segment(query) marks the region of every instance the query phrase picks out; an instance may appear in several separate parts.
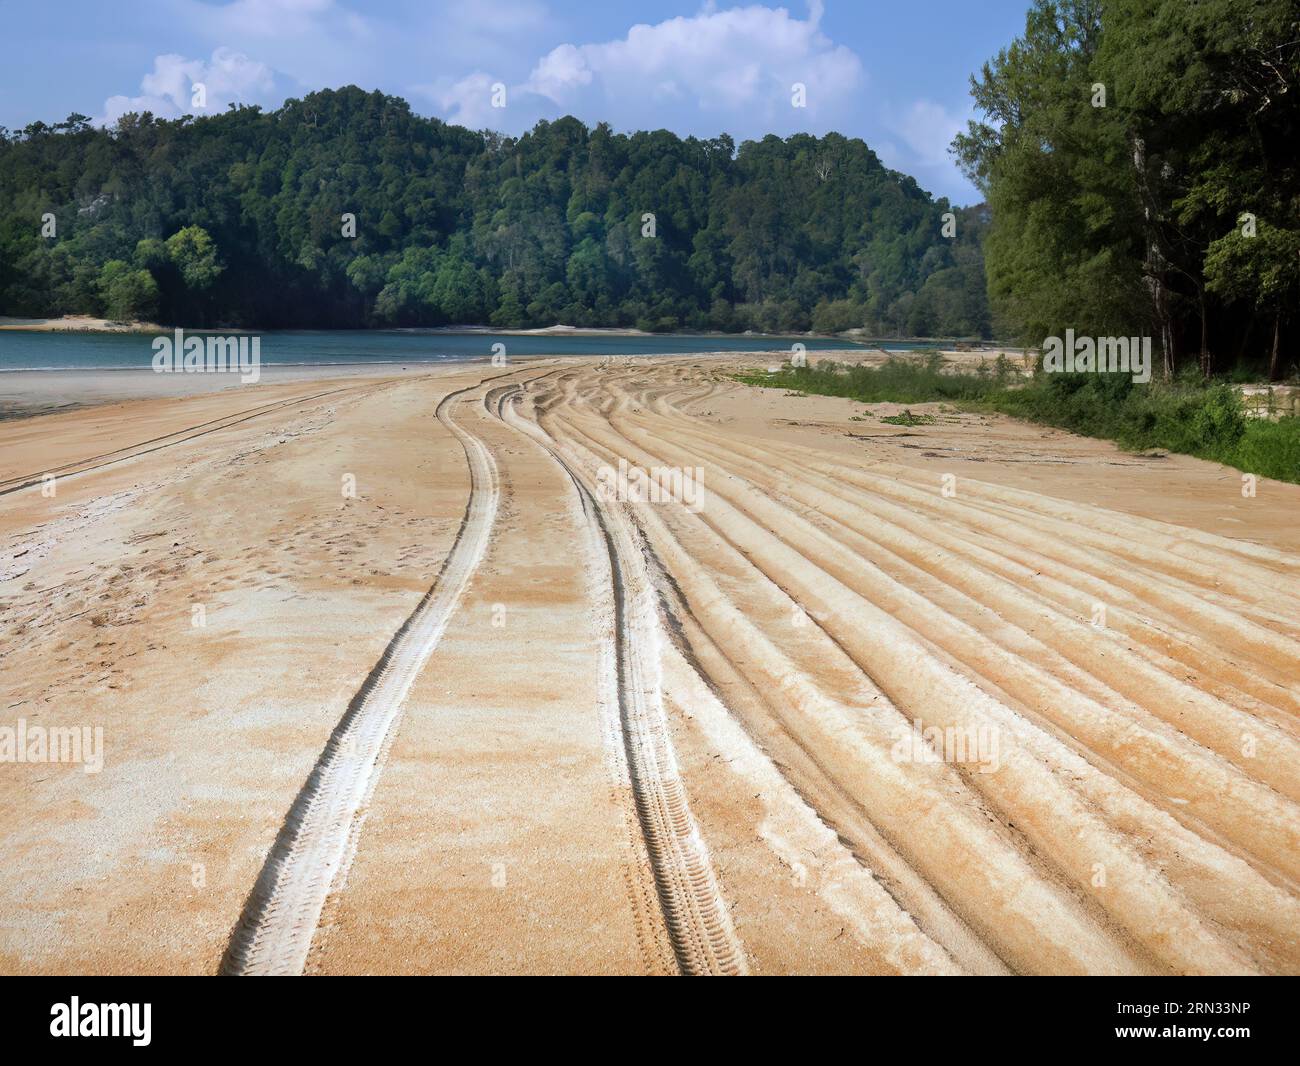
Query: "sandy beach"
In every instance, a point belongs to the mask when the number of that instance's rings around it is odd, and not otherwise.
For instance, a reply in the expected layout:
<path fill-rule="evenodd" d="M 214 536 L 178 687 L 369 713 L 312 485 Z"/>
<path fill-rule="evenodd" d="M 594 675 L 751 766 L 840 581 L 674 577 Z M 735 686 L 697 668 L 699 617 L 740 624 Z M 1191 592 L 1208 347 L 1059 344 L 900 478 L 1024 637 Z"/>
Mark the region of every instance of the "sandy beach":
<path fill-rule="evenodd" d="M 547 358 L 384 369 L 269 368 L 258 386 L 130 373 L 5 375 L 0 439 L 0 728 L 102 730 L 102 761 L 0 761 L 0 971 L 31 973 L 1157 974 L 1300 973 L 1300 486 L 1261 479 L 1249 497 L 1236 470 L 1183 456 L 1131 455 L 1103 441 L 934 404 L 911 405 L 934 422 L 906 427 L 880 421 L 900 408 L 750 388 L 731 376 L 765 359 L 736 354 L 663 358 Z"/>

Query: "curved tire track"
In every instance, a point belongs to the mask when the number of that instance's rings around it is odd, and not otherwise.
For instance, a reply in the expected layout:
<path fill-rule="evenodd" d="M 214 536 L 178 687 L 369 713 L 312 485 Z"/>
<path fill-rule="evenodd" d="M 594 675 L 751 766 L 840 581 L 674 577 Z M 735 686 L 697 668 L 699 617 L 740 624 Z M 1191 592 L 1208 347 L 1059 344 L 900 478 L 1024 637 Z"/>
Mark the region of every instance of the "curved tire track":
<path fill-rule="evenodd" d="M 220 969 L 228 975 L 294 975 L 303 972 L 325 901 L 347 868 L 359 827 L 358 816 L 380 774 L 385 751 L 411 687 L 438 642 L 488 544 L 498 508 L 500 492 L 496 463 L 482 442 L 451 419 L 450 407 L 458 397 L 482 387 L 481 383 L 446 394 L 436 409 L 436 417 L 457 437 L 465 451 L 471 474 L 471 495 L 458 533 L 437 580 L 396 634 L 346 710 L 293 805 L 270 852 L 233 933 Z"/>
<path fill-rule="evenodd" d="M 597 543 L 603 545 L 609 568 L 615 635 L 614 673 L 623 747 L 634 806 L 642 831 L 671 946 L 683 975 L 742 975 L 749 972 L 746 957 L 721 894 L 708 852 L 692 813 L 674 755 L 661 696 L 657 655 L 658 629 L 652 590 L 627 523 L 616 513 L 599 505 L 581 470 L 563 455 L 543 428 L 529 423 L 515 413 L 502 393 L 488 409 L 546 449 L 574 483 Z"/>

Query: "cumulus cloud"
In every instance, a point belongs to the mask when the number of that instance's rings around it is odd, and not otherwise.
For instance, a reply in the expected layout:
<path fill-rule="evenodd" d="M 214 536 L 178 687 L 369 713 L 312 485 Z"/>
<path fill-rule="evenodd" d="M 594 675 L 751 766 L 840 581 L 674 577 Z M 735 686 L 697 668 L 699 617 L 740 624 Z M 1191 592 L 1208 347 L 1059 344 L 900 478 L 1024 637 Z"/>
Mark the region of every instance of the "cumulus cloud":
<path fill-rule="evenodd" d="M 374 81 L 381 76 L 395 44 L 401 40 L 398 27 L 381 23 L 335 0 L 241 0 L 218 4 L 193 0 L 176 0 L 178 15 L 196 35 L 214 45 L 234 41 L 254 52 L 278 73 L 296 83 L 295 91 Z"/>
<path fill-rule="evenodd" d="M 521 58 L 535 56 L 536 42 L 556 21 L 544 0 L 390 0 L 383 4 L 367 0 L 236 0 L 220 3 L 209 0 L 170 0 L 189 29 L 211 44 L 238 42 L 274 67 L 277 72 L 297 83 L 297 92 L 353 84 L 411 93 L 411 86 L 438 72 L 451 82 L 466 76 L 473 67 L 510 72 L 513 79 L 522 73 Z"/>
<path fill-rule="evenodd" d="M 431 84 L 414 87 L 414 91 L 430 99 L 442 115 L 447 116 L 448 121 L 474 129 L 502 127 L 504 115 L 503 109 L 492 107 L 493 86 L 504 83 L 483 71 L 476 71 L 460 79 L 443 78 Z M 510 128 L 519 128 L 520 115 L 515 115 Z M 505 100 L 509 106 L 511 91 L 507 86 Z"/>
<path fill-rule="evenodd" d="M 269 67 L 229 48 L 218 47 L 207 61 L 168 54 L 155 57 L 153 70 L 145 75 L 141 82 L 142 95 L 132 97 L 117 95 L 106 100 L 100 124 L 112 124 L 125 113 L 150 111 L 158 117 L 175 118 L 185 114 L 201 115 L 221 112 L 229 103 L 251 103 L 263 101 L 275 90 L 274 73 Z M 200 108 L 193 105 L 195 84 L 204 85 L 207 106 Z"/>
<path fill-rule="evenodd" d="M 792 86 L 798 82 L 807 88 L 807 110 L 812 117 L 839 109 L 857 88 L 862 76 L 860 61 L 849 49 L 836 45 L 820 32 L 821 4 L 813 3 L 807 20 L 794 17 L 785 9 L 755 5 L 724 10 L 706 9 L 692 17 L 677 17 L 652 25 L 634 25 L 624 38 L 603 43 L 558 46 L 536 64 L 525 87 L 567 110 L 588 102 L 619 103 L 643 109 L 674 103 L 695 105 L 702 113 L 724 118 L 743 114 L 793 120 Z"/>
<path fill-rule="evenodd" d="M 819 29 L 823 5 L 814 1 L 805 20 L 792 16 L 787 9 L 755 5 L 718 10 L 710 5 L 697 14 L 632 26 L 623 38 L 599 43 L 559 45 L 540 58 L 522 83 L 509 87 L 509 116 L 482 109 L 488 97 L 479 90 L 495 80 L 484 73 L 424 88 L 450 121 L 475 126 L 493 123 L 517 128 L 533 115 L 567 112 L 629 128 L 712 124 L 715 132 L 724 128 L 790 130 L 825 124 L 847 113 L 864 74 L 854 52 L 829 40 Z M 793 86 L 805 86 L 806 108 L 792 107 Z"/>

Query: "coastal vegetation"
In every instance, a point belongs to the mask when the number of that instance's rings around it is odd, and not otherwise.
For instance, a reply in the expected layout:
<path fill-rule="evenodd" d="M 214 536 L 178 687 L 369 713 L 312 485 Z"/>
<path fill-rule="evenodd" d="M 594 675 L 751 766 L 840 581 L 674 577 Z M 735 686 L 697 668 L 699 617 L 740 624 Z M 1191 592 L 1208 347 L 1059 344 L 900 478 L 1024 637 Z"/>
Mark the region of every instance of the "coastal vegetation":
<path fill-rule="evenodd" d="M 1248 417 L 1241 394 L 1228 382 L 1205 383 L 1194 366 L 1176 380 L 1136 384 L 1128 374 L 1035 374 L 1028 377 L 1003 357 L 970 369 L 947 367 L 938 351 L 916 357 L 892 357 L 879 366 L 849 365 L 826 359 L 813 366 L 796 367 L 787 364 L 775 373 L 757 370 L 738 376 L 747 384 L 811 394 L 838 396 L 865 403 L 890 402 L 913 404 L 942 401 L 960 409 L 995 411 L 1097 438 L 1112 440 L 1130 451 L 1168 450 L 1217 461 L 1252 474 L 1300 483 L 1300 417 L 1285 417 L 1275 420 Z M 893 424 L 920 425 L 915 416 Z"/>
<path fill-rule="evenodd" d="M 1023 33 L 972 78 L 973 101 L 982 117 L 954 142 L 960 161 L 986 197 L 992 218 L 985 245 L 990 301 L 1006 334 L 1034 347 L 1071 327 L 1078 335 L 1152 336 L 1167 380 L 1192 363 L 1204 379 L 1246 363 L 1275 381 L 1295 372 L 1300 276 L 1300 7 L 1287 0 L 1034 0 Z"/>
<path fill-rule="evenodd" d="M 1033 0 L 1024 34 L 999 52 L 971 82 L 979 118 L 953 143 L 960 162 L 986 197 L 990 219 L 982 243 L 992 318 L 1000 334 L 1036 349 L 1062 337 L 1154 339 L 1157 380 L 1137 384 L 1129 373 L 1047 373 L 1039 363 L 1030 379 L 1004 361 L 972 371 L 946 368 L 937 352 L 922 360 L 891 359 L 878 368 L 821 364 L 742 376 L 753 384 L 874 402 L 941 401 L 1004 413 L 1106 439 L 1132 450 L 1164 449 L 1218 461 L 1251 473 L 1300 483 L 1300 417 L 1249 418 L 1236 382 L 1300 378 L 1300 151 L 1300 8 L 1285 0 Z"/>

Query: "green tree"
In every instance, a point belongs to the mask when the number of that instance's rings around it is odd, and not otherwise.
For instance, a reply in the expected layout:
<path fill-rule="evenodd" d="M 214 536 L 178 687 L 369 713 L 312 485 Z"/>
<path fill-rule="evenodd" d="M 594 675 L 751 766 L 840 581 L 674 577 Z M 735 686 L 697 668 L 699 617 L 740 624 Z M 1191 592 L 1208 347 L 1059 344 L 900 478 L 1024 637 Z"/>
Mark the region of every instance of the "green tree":
<path fill-rule="evenodd" d="M 106 315 L 110 319 L 125 321 L 148 320 L 156 315 L 158 305 L 159 289 L 153 277 L 147 270 L 135 270 L 127 262 L 120 260 L 111 260 L 100 269 L 98 283 Z"/>
<path fill-rule="evenodd" d="M 127 261 L 154 277 L 160 321 L 331 327 L 481 321 L 508 324 L 646 325 L 651 328 L 804 329 L 818 306 L 864 307 L 874 320 L 936 273 L 959 266 L 965 282 L 984 268 L 975 234 L 952 241 L 939 232 L 945 205 L 885 166 L 864 142 L 836 135 L 771 137 L 737 146 L 730 138 L 681 138 L 665 130 L 621 134 L 568 117 L 539 124 L 520 137 L 478 133 L 415 115 L 404 100 L 350 86 L 288 100 L 272 113 L 248 106 L 197 120 L 163 120 L 148 114 L 127 114 L 110 130 L 94 128 L 75 115 L 51 127 L 38 123 L 0 140 L 0 305 L 37 313 L 96 312 L 106 297 L 99 275 L 109 261 Z M 968 301 L 943 313 L 963 335 L 979 331 L 980 308 Z M 60 240 L 41 244 L 33 223 L 48 209 L 60 218 Z"/>
<path fill-rule="evenodd" d="M 1239 227 L 1210 245 L 1205 265 L 1208 289 L 1232 301 L 1240 301 L 1263 313 L 1273 326 L 1268 372 L 1269 381 L 1281 380 L 1282 372 L 1280 339 L 1283 320 L 1300 305 L 1300 230 L 1279 228 L 1259 219 L 1255 235 L 1247 236 Z"/>
<path fill-rule="evenodd" d="M 1300 20 L 1293 0 L 1033 0 L 1024 34 L 986 65 L 971 87 L 982 117 L 953 143 L 961 163 L 986 194 L 992 217 L 983 246 L 991 310 L 1028 343 L 1069 328 L 1090 335 L 1156 335 L 1166 377 L 1193 353 L 1205 378 L 1215 370 L 1216 351 L 1277 353 L 1292 321 L 1293 278 L 1300 265 L 1280 231 L 1249 246 L 1233 235 L 1246 214 L 1285 228 L 1300 214 L 1300 157 L 1290 148 L 1300 136 Z"/>
<path fill-rule="evenodd" d="M 168 238 L 165 245 L 169 259 L 178 271 L 187 288 L 196 292 L 208 289 L 217 279 L 225 267 L 218 257 L 216 245 L 210 236 L 201 226 L 193 225 L 183 228 Z"/>

